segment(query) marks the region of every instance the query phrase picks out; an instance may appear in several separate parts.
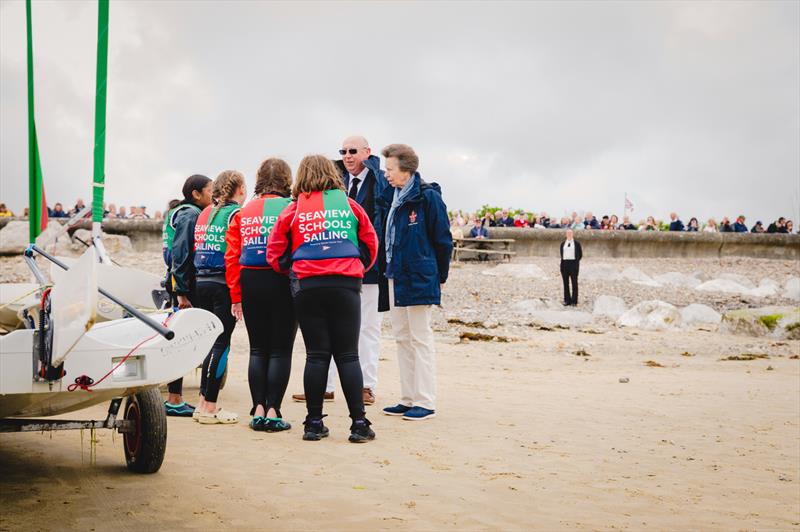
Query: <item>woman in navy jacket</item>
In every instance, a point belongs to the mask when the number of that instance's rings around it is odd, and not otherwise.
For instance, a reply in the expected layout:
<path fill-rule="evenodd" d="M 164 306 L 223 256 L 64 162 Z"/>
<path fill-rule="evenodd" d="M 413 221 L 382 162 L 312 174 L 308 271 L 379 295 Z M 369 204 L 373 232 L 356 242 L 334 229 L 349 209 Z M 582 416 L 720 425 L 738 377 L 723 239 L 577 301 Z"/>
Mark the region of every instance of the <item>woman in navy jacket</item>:
<path fill-rule="evenodd" d="M 431 325 L 432 305 L 439 305 L 441 301 L 441 287 L 447 280 L 453 243 L 446 209 L 438 183 L 425 183 L 417 171 L 419 159 L 411 147 L 399 143 L 385 147 L 382 154 L 386 159 L 386 177 L 391 187 L 385 189 L 376 203 L 381 215 L 381 234 L 380 257 L 382 269 L 380 308 L 386 310 L 390 303 L 393 328 L 397 343 L 401 385 L 400 404 L 383 409 L 385 414 L 400 416 L 408 420 L 420 420 L 435 417 L 435 397 L 436 379 L 434 341 Z"/>

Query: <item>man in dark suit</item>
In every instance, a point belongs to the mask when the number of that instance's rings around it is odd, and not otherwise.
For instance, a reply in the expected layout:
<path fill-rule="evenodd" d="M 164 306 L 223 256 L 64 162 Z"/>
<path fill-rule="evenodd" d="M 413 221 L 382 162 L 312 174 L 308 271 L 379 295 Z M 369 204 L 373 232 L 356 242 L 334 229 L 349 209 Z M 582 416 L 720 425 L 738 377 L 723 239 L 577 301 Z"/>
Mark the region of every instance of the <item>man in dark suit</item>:
<path fill-rule="evenodd" d="M 566 230 L 566 240 L 560 244 L 560 268 L 564 289 L 564 306 L 577 306 L 578 298 L 578 282 L 579 266 L 582 255 L 582 249 L 580 243 L 574 239 L 574 234 L 572 229 Z M 570 294 L 570 280 L 572 285 L 572 290 Z"/>

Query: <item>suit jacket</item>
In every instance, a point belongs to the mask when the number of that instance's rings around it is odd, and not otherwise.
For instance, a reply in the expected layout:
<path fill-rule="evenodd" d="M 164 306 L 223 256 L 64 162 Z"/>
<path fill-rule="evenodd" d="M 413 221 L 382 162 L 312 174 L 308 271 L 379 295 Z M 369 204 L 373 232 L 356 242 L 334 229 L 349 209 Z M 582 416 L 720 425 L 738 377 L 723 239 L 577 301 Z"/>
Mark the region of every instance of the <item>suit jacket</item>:
<path fill-rule="evenodd" d="M 581 245 L 578 241 L 573 239 L 575 246 L 575 261 L 579 262 L 582 258 L 582 249 Z M 564 262 L 563 255 L 564 251 L 564 246 L 566 241 L 562 241 L 560 248 L 560 257 L 562 262 Z"/>

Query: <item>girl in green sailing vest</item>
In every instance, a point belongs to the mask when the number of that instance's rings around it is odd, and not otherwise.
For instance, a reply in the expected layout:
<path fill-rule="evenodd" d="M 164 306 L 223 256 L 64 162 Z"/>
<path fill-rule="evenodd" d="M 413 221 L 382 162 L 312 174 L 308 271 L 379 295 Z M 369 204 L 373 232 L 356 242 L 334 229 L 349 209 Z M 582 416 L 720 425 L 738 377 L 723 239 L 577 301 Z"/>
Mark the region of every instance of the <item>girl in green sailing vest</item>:
<path fill-rule="evenodd" d="M 238 213 L 246 195 L 244 176 L 236 171 L 228 170 L 223 172 L 214 180 L 214 193 L 215 205 L 208 206 L 200 214 L 195 225 L 194 238 L 194 265 L 196 272 L 196 286 L 192 305 L 214 313 L 223 323 L 223 331 L 217 338 L 203 364 L 201 380 L 201 399 L 193 416 L 200 424 L 235 424 L 239 416 L 216 406 L 222 377 L 225 373 L 232 335 L 236 321 L 232 311 L 232 304 L 225 277 L 225 264 L 224 259 L 226 248 L 225 236 L 232 219 Z"/>
<path fill-rule="evenodd" d="M 250 427 L 256 431 L 277 432 L 290 429 L 291 425 L 283 420 L 280 409 L 290 376 L 292 351 L 297 329 L 288 277 L 273 270 L 267 262 L 266 255 L 268 236 L 280 213 L 289 205 L 292 175 L 289 165 L 281 159 L 271 158 L 264 161 L 258 170 L 255 191 L 256 197 L 245 205 L 233 218 L 226 234 L 225 271 L 232 304 L 232 313 L 239 319 L 244 316 L 250 345 L 248 377 L 253 406 Z"/>
<path fill-rule="evenodd" d="M 164 255 L 168 268 L 166 286 L 173 300 L 173 306 L 188 308 L 192 306 L 189 299 L 193 297 L 195 283 L 194 258 L 194 233 L 196 221 L 201 211 L 212 203 L 213 184 L 211 179 L 203 175 L 195 174 L 186 179 L 182 189 L 184 200 L 167 215 L 164 240 L 166 248 Z M 182 396 L 182 378 L 169 383 L 169 395 L 165 405 L 166 414 L 170 416 L 188 417 L 193 415 L 195 407 L 185 402 Z"/>

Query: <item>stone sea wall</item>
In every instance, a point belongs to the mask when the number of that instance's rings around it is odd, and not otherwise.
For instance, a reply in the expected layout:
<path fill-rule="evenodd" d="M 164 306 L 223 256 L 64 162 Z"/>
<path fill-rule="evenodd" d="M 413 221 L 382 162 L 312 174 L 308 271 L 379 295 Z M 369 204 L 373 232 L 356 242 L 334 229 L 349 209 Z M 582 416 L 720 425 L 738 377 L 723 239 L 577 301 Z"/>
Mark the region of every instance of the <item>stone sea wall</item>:
<path fill-rule="evenodd" d="M 576 238 L 581 242 L 585 255 L 593 257 L 622 258 L 695 258 L 744 257 L 800 261 L 800 235 L 768 234 L 642 232 L 638 231 L 576 231 Z M 490 228 L 490 238 L 515 238 L 514 249 L 519 257 L 557 257 L 560 243 L 564 237 L 564 231 L 554 229 L 506 228 Z M 162 222 L 154 220 L 110 220 L 103 221 L 103 231 L 109 234 L 124 235 L 128 237 L 134 250 L 139 252 L 160 251 Z M 0 218 L 0 246 L 3 254 L 21 253 L 27 238 L 27 233 L 19 245 L 11 242 L 12 236 L 3 234 L 2 228 L 9 222 L 9 218 Z M 77 228 L 90 229 L 91 225 L 89 219 L 78 223 Z"/>

